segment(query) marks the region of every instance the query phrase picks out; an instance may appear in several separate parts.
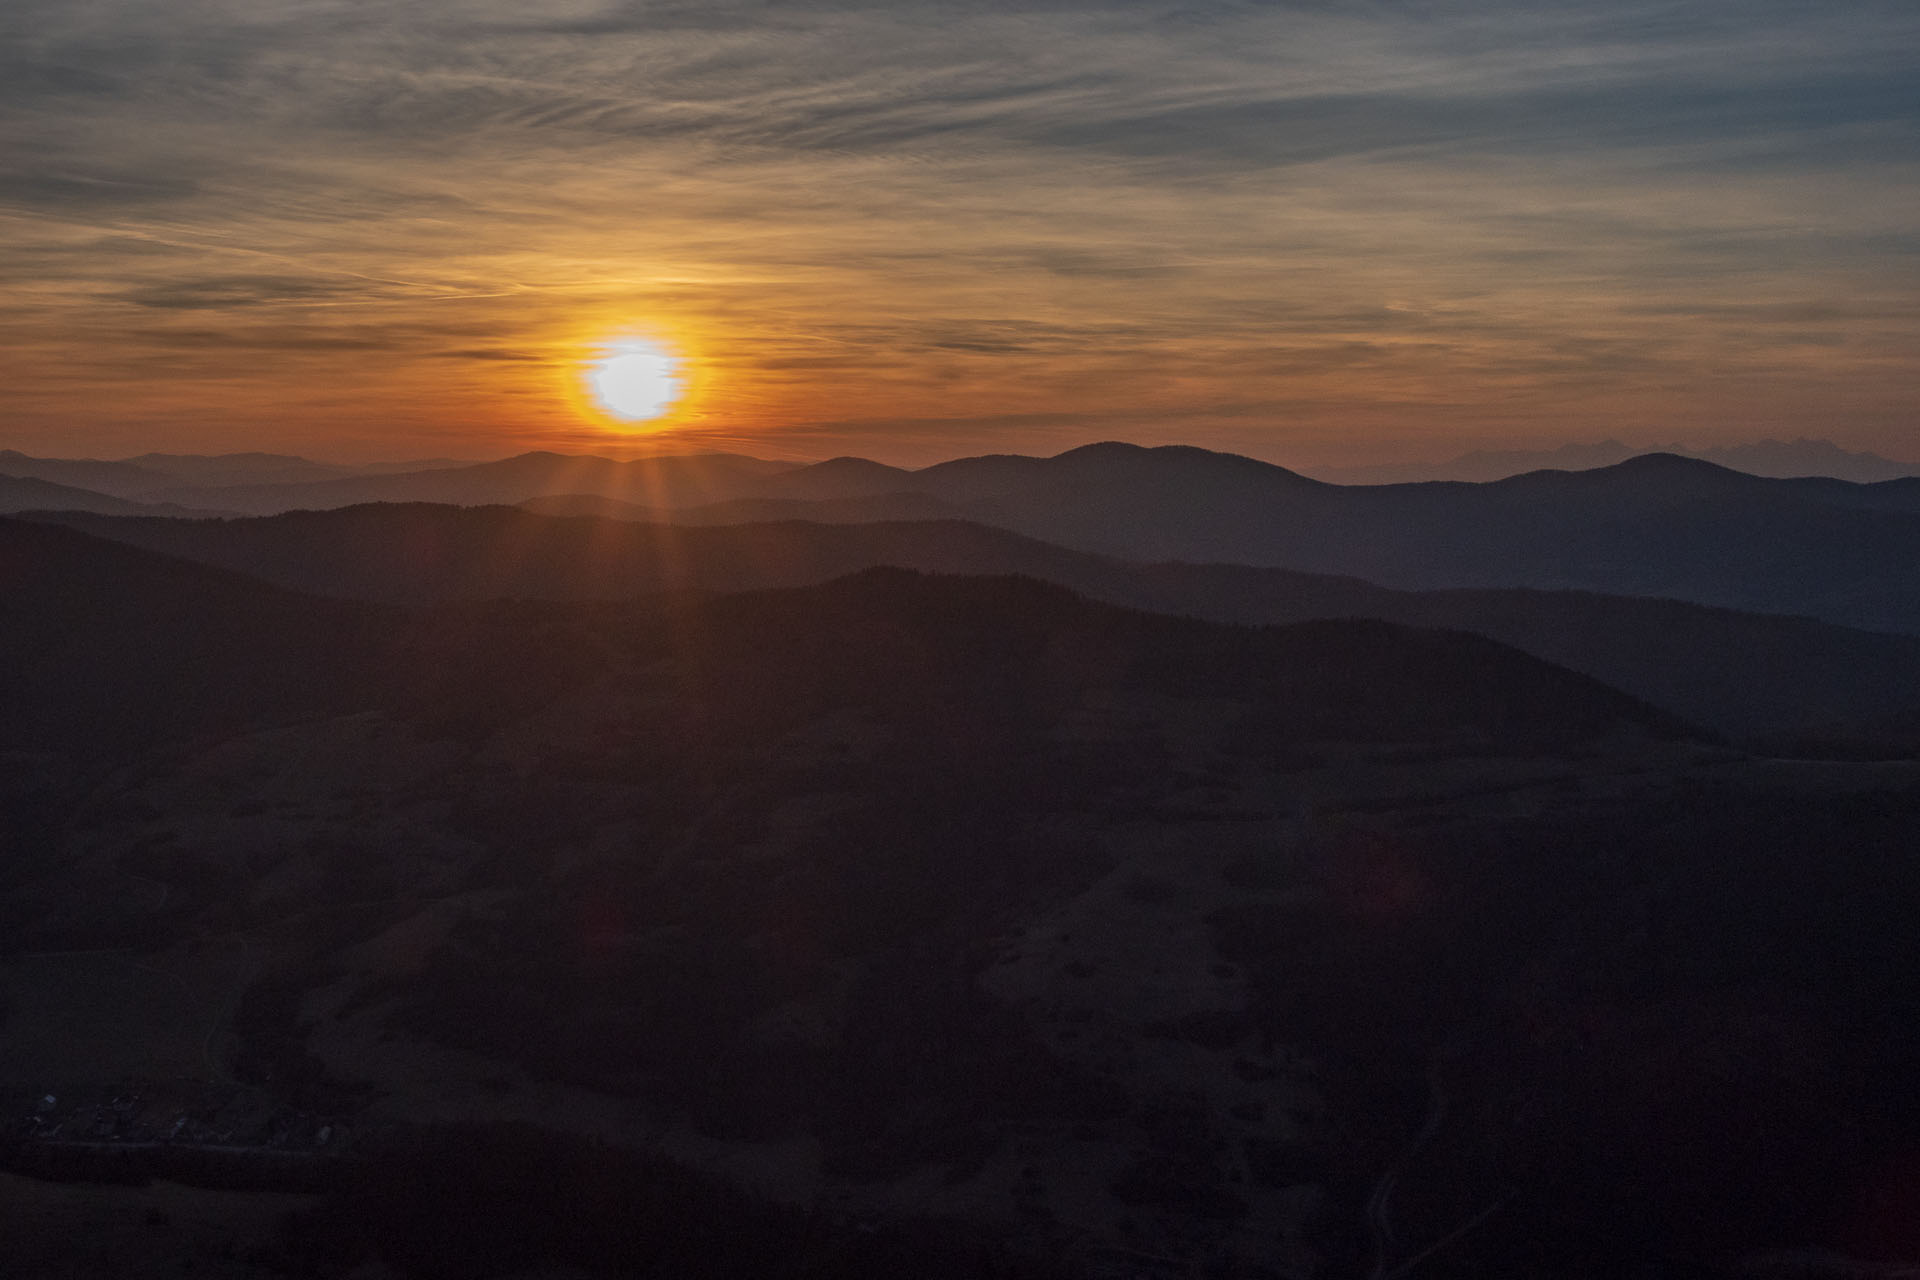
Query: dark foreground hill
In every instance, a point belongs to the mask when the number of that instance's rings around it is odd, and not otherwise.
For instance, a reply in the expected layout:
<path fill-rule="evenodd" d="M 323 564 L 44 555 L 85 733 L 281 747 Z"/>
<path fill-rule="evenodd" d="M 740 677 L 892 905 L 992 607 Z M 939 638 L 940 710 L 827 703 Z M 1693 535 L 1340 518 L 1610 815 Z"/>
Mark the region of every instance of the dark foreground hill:
<path fill-rule="evenodd" d="M 1758 762 L 1706 744 L 1628 696 L 1478 637 L 1355 620 L 1245 628 L 1116 609 L 1034 580 L 871 571 L 800 589 L 603 602 L 511 601 L 402 608 L 313 598 L 63 530 L 0 522 L 35 679 L 8 675 L 14 752 L 51 779 L 0 870 L 0 1157 L 98 1175 L 126 1143 L 216 1148 L 273 1168 L 350 1154 L 299 1185 L 332 1185 L 266 1252 L 211 1265 L 337 1276 L 380 1263 L 423 1277 L 538 1273 L 765 1275 L 772 1264 L 816 1275 L 1067 1274 L 1367 1275 L 1737 1274 L 1771 1250 L 1907 1257 L 1913 1203 L 1897 1173 L 1920 1140 L 1914 1103 L 1918 778 L 1911 766 Z M 239 648 L 259 655 L 215 725 L 148 712 L 149 738 L 76 742 L 57 712 L 81 690 L 102 708 L 163 677 L 207 697 Z M 62 785 L 48 755 L 105 756 Z M 647 1171 L 638 1155 L 700 1165 L 703 1178 Z M 924 1216 L 971 1234 L 910 1233 L 890 1234 Z"/>
<path fill-rule="evenodd" d="M 1352 737 L 1356 740 L 1499 739 L 1511 732 L 1528 742 L 1575 742 L 1621 723 L 1669 733 L 1679 723 L 1587 679 L 1472 635 L 1414 631 L 1360 620 L 1252 630 L 1116 609 L 1027 578 L 936 578 L 879 569 L 807 590 L 710 597 L 714 574 L 647 583 L 679 594 L 599 609 L 537 603 L 423 613 L 301 595 L 263 582 L 47 524 L 0 521 L 0 608 L 5 610 L 7 733 L 19 748 L 109 738 L 149 743 L 206 732 L 203 726 L 358 709 L 416 707 L 426 690 L 450 690 L 512 708 L 518 698 L 486 686 L 512 652 L 520 683 L 596 679 L 628 664 L 671 659 L 682 714 L 754 720 L 798 697 L 809 715 L 866 699 L 901 699 L 958 716 L 1032 716 L 1105 681 L 1137 682 L 1167 696 L 1219 697 L 1248 705 L 1249 723 L 1272 721 L 1293 738 Z M 550 566 L 543 557 L 519 568 L 536 575 Z M 516 512 L 463 512 L 467 522 Z M 491 564 L 516 560 L 496 546 Z"/>
<path fill-rule="evenodd" d="M 390 609 L 304 596 L 226 571 L 142 551 L 53 525 L 0 520 L 0 745 L 16 750 L 55 749 L 105 756 L 166 741 L 232 733 L 265 721 L 347 711 L 373 700 L 381 664 L 374 657 L 398 616 Z"/>
<path fill-rule="evenodd" d="M 1920 705 L 1920 638 L 1858 631 L 1802 619 L 1763 616 L 1662 600 L 1531 590 L 1398 592 L 1355 579 L 1226 565 L 1138 564 L 1059 548 L 996 529 L 954 521 L 825 525 L 798 522 L 701 528 L 539 516 L 509 509 L 391 505 L 230 521 L 61 519 L 101 535 L 256 575 L 299 590 L 394 602 L 497 598 L 613 599 L 662 590 L 736 590 L 805 585 L 883 563 L 943 573 L 1031 574 L 1109 602 L 1226 622 L 1287 623 L 1319 618 L 1374 617 L 1412 625 L 1474 631 L 1614 685 L 1698 723 L 1734 734 L 1783 734 L 1873 720 Z"/>
<path fill-rule="evenodd" d="M 361 507 L 233 521 L 113 520 L 49 517 L 102 536 L 249 574 L 303 591 L 391 602 L 422 602 L 508 598 L 611 600 L 664 590 L 729 591 L 810 584 L 882 563 L 954 573 L 1040 572 L 1060 550 L 997 529 L 957 522 L 822 526 L 797 522 L 687 528 L 580 517 L 549 517 L 509 507 L 459 507 L 421 504 L 373 504 Z"/>

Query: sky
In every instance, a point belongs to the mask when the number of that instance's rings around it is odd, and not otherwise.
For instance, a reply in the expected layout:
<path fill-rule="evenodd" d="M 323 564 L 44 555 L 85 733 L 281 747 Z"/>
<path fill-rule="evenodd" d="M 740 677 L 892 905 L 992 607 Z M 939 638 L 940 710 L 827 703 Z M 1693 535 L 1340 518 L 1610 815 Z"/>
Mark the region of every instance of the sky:
<path fill-rule="evenodd" d="M 1913 0 L 1223 0 L 1182 4 L 1129 0 L 8 0 L 0 9 L 0 446 L 56 457 L 265 450 L 343 461 L 716 448 L 794 460 L 852 453 L 908 466 L 982 452 L 1051 453 L 1096 439 L 1196 444 L 1300 466 L 1359 465 L 1609 437 L 1696 445 L 1808 435 L 1901 458 L 1920 457 L 1920 13 Z M 685 398 L 656 422 L 615 422 L 581 392 L 584 367 L 635 341 L 673 352 Z"/>

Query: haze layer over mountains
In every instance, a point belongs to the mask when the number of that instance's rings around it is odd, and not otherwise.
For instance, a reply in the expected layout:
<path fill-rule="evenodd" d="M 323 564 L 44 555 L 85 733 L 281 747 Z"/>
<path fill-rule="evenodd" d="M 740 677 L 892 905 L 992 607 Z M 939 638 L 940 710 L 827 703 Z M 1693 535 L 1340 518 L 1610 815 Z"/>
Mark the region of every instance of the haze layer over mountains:
<path fill-rule="evenodd" d="M 1861 484 L 1827 478 L 1767 479 L 1672 455 L 1648 455 L 1588 472 L 1537 472 L 1485 484 L 1332 486 L 1250 459 L 1187 448 L 1104 444 L 1047 459 L 991 455 L 907 471 L 853 458 L 797 467 L 728 455 L 671 456 L 631 462 L 535 453 L 492 463 L 285 483 L 141 489 L 142 497 L 207 510 L 259 515 L 378 502 L 425 502 L 466 505 L 541 501 L 538 508 L 703 524 L 796 518 L 834 522 L 959 517 L 1073 548 L 1147 561 L 1224 562 L 1349 575 L 1394 588 L 1530 587 L 1669 597 L 1730 608 L 1797 614 L 1872 630 L 1920 630 L 1920 588 L 1902 568 L 1920 560 L 1920 477 Z M 131 513 L 120 504 L 35 489 L 11 498 L 9 508 Z"/>
<path fill-rule="evenodd" d="M 880 564 L 951 573 L 1023 573 L 1123 605 L 1232 622 L 1272 623 L 1355 616 L 1474 631 L 1605 681 L 1702 726 L 1738 736 L 1881 735 L 1920 704 L 1920 479 L 1857 483 L 1822 477 L 1772 480 L 1673 455 L 1649 455 L 1585 472 L 1537 472 L 1485 484 L 1334 486 L 1234 455 L 1106 444 L 1048 458 L 980 457 L 909 471 L 851 458 L 798 467 L 729 455 L 666 456 L 628 462 L 537 453 L 495 462 L 344 475 L 277 455 L 185 459 L 156 455 L 123 463 L 38 461 L 39 471 L 119 489 L 71 502 L 46 479 L 22 476 L 23 501 L 67 509 L 40 517 L 306 591 L 397 603 L 518 598 L 613 600 L 663 590 L 725 591 L 806 585 Z M 285 512 L 267 516 L 179 519 L 206 507 Z M 192 501 L 198 508 L 145 508 L 121 493 Z M 166 487 L 159 465 L 181 475 L 231 483 Z"/>
<path fill-rule="evenodd" d="M 1645 453 L 1660 452 L 1693 457 L 1752 474 L 1780 478 L 1824 476 L 1866 483 L 1920 475 L 1920 462 L 1895 461 L 1870 452 L 1850 452 L 1829 441 L 1803 438 L 1791 441 L 1771 440 L 1691 450 L 1682 444 L 1637 448 L 1615 440 L 1569 444 L 1541 450 L 1477 450 L 1440 463 L 1404 463 L 1312 470 L 1314 477 L 1342 484 L 1380 484 L 1447 480 L 1485 482 L 1540 469 L 1581 470 L 1614 465 Z"/>

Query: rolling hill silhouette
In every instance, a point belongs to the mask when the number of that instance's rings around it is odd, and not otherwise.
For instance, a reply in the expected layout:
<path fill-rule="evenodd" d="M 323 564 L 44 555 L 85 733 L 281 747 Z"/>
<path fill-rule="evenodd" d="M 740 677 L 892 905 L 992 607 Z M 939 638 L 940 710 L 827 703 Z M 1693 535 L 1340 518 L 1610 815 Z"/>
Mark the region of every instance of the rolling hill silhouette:
<path fill-rule="evenodd" d="M 705 714 L 726 705 L 731 716 L 774 716 L 773 703 L 815 715 L 878 697 L 996 717 L 1026 717 L 1038 698 L 1118 678 L 1165 693 L 1245 702 L 1293 735 L 1393 741 L 1459 733 L 1567 741 L 1627 725 L 1664 735 L 1681 732 L 1680 722 L 1600 683 L 1479 637 L 1354 620 L 1255 630 L 1120 609 L 1028 577 L 928 576 L 906 569 L 866 569 L 816 586 L 716 596 L 685 575 L 656 583 L 670 592 L 611 610 L 558 602 L 504 609 L 419 611 L 305 595 L 241 575 L 48 524 L 0 520 L 0 608 L 5 609 L 4 718 L 14 746 L 151 741 L 230 729 L 253 720 L 415 704 L 423 689 L 477 702 L 523 702 L 497 684 L 507 670 L 521 686 L 582 679 L 663 652 L 685 668 L 680 694 Z M 521 513 L 482 509 L 465 516 L 539 520 Z M 734 545 L 732 571 L 739 573 L 752 549 Z M 409 508 L 375 509 L 382 516 L 410 517 Z M 613 633 L 612 649 L 591 637 Z"/>
<path fill-rule="evenodd" d="M 747 524 L 793 520 L 839 524 L 965 519 L 963 509 L 919 493 L 899 492 L 863 497 L 816 499 L 746 499 L 686 507 L 651 507 L 588 494 L 558 495 L 530 499 L 517 505 L 525 510 L 553 516 L 594 516 L 638 522 L 660 522 L 687 525 Z"/>
<path fill-rule="evenodd" d="M 1772 733 L 1875 717 L 1920 704 L 1920 638 L 1860 631 L 1801 618 L 1765 616 L 1662 600 L 1531 590 L 1393 591 L 1356 579 L 1232 565 L 1142 564 L 1073 551 L 989 527 L 959 521 L 825 525 L 798 522 L 694 527 L 542 516 L 511 508 L 377 505 L 249 520 L 60 519 L 103 536 L 254 575 L 302 591 L 401 603 L 499 598 L 614 600 L 664 590 L 729 591 L 812 584 L 879 564 L 965 574 L 1023 574 L 1062 584 L 1091 597 L 1147 610 L 1239 623 L 1287 623 L 1324 618 L 1363 617 L 1477 632 L 1623 689 L 1693 721 L 1735 734 Z"/>
<path fill-rule="evenodd" d="M 1782 478 L 1824 477 L 1867 483 L 1920 475 L 1920 463 L 1894 461 L 1874 453 L 1846 451 L 1830 441 L 1803 438 L 1790 441 L 1770 439 L 1691 451 L 1677 444 L 1664 447 L 1636 448 L 1615 440 L 1568 444 L 1549 449 L 1472 451 L 1444 462 L 1404 463 L 1314 469 L 1314 477 L 1342 484 L 1385 484 L 1445 481 L 1488 482 L 1543 469 L 1573 470 L 1610 466 L 1645 453 L 1674 453 L 1698 458 L 1749 474 Z"/>
<path fill-rule="evenodd" d="M 123 498 L 144 499 L 166 490 L 253 486 L 295 485 L 349 477 L 470 467 L 474 462 L 454 459 L 423 459 L 404 462 L 349 465 L 323 463 L 292 455 L 252 452 L 211 455 L 151 452 L 117 460 L 41 458 L 13 450 L 0 450 L 0 475 L 39 479 Z M 211 509 L 227 509 L 214 502 Z"/>
<path fill-rule="evenodd" d="M 394 611 L 360 603 L 312 598 L 220 569 L 151 553 L 52 525 L 0 519 L 0 741 L 15 749 L 62 749 L 104 756 L 165 741 L 231 733 L 272 720 L 362 709 L 378 701 L 386 633 L 393 629 Z"/>
<path fill-rule="evenodd" d="M 29 511 L 66 511 L 116 515 L 202 516 L 218 513 L 218 509 L 190 508 L 170 503 L 137 501 L 37 478 L 0 474 L 0 514 L 12 514 Z"/>
<path fill-rule="evenodd" d="M 319 463 L 298 456 L 257 452 L 248 452 L 214 455 L 151 452 L 123 459 L 125 463 L 165 477 L 165 482 L 154 489 L 211 486 L 298 484 L 342 478 L 360 473 L 360 468 Z M 427 470 L 426 464 L 409 465 L 408 470 Z"/>
<path fill-rule="evenodd" d="M 88 459 L 51 459 L 35 457 L 9 449 L 0 451 L 0 476 L 37 480 L 123 498 L 137 498 L 178 482 L 164 472 L 150 469 L 128 461 L 107 461 Z"/>
<path fill-rule="evenodd" d="M 1903 480 L 1868 487 L 1827 480 L 1767 480 L 1690 459 L 1653 455 L 1591 472 L 1533 474 L 1485 485 L 1332 486 L 1230 455 L 1103 444 L 1045 460 L 968 460 L 929 469 L 926 490 L 941 498 L 972 500 L 971 517 L 1066 545 L 1134 558 L 1221 561 L 1346 574 L 1401 588 L 1533 586 L 1656 596 L 1765 612 L 1802 613 L 1851 625 L 1893 630 L 1920 630 L 1920 591 L 1903 567 L 1920 555 L 1920 487 Z"/>
<path fill-rule="evenodd" d="M 1488 484 L 1330 485 L 1252 459 L 1187 447 L 1146 448 L 1109 442 L 1045 458 L 1004 455 L 961 459 L 910 472 L 850 457 L 802 467 L 718 454 L 632 461 L 536 454 L 471 466 L 290 485 L 162 490 L 168 500 L 260 514 L 386 501 L 485 504 L 596 496 L 655 510 L 701 508 L 699 522 L 805 514 L 781 503 L 831 502 L 821 517 L 838 521 L 874 514 L 957 515 L 1077 549 L 1137 559 L 1236 563 L 1356 576 L 1396 588 L 1528 587 L 1667 597 L 1742 610 L 1805 615 L 1867 629 L 1920 631 L 1920 590 L 1908 568 L 1920 560 L 1920 478 L 1861 484 L 1829 479 L 1766 479 L 1676 455 L 1651 454 L 1592 471 L 1531 473 Z"/>
<path fill-rule="evenodd" d="M 744 495 L 758 478 L 791 470 L 790 465 L 728 454 L 667 456 L 623 462 L 598 457 L 532 452 L 494 462 L 433 468 L 421 471 L 351 476 L 293 484 L 252 484 L 169 488 L 161 495 L 172 501 L 216 504 L 218 509 L 254 514 L 331 508 L 369 502 L 438 502 L 464 504 L 516 503 L 540 495 L 591 493 L 637 503 L 677 505 L 728 500 Z"/>

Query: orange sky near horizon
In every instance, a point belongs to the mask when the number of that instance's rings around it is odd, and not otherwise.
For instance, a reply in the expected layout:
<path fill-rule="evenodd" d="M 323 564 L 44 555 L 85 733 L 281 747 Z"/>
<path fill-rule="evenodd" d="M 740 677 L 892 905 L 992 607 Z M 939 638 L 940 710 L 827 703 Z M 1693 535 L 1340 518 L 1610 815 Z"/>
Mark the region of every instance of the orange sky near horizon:
<path fill-rule="evenodd" d="M 803 4 L 298 4 L 270 12 L 203 0 L 157 10 L 130 0 L 25 0 L 0 26 L 19 48 L 0 175 L 0 446 L 57 457 L 261 449 L 346 461 L 561 450 L 727 449 L 795 460 L 851 453 L 909 466 L 980 451 L 1049 453 L 1097 439 L 1200 444 L 1300 466 L 1350 465 L 1603 438 L 1700 445 L 1814 435 L 1897 457 L 1920 454 L 1913 413 L 1920 385 L 1920 158 L 1911 85 L 1920 27 L 1910 8 L 1706 0 L 1642 22 L 1601 4 L 1223 8 L 1205 22 L 1143 0 L 1066 7 Z M 580 370 L 619 335 L 644 335 L 679 354 L 689 394 L 656 424 L 621 425 L 582 401 Z"/>

